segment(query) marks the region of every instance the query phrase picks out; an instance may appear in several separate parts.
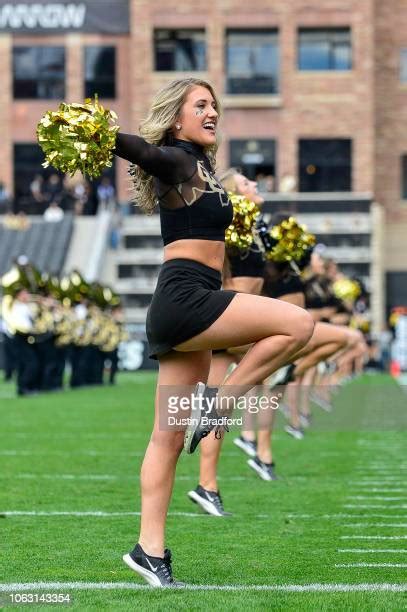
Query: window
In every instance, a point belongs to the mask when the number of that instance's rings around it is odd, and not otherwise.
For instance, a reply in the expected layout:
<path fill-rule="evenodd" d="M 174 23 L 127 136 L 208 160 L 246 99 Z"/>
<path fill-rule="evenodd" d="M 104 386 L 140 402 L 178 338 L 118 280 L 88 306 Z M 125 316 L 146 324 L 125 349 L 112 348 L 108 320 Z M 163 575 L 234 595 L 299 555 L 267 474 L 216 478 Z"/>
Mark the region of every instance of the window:
<path fill-rule="evenodd" d="M 350 28 L 328 28 L 320 29 L 300 28 L 298 39 L 298 66 L 299 70 L 335 70 L 342 71 L 351 70 L 352 66 L 351 33 Z"/>
<path fill-rule="evenodd" d="M 232 140 L 229 142 L 230 152 L 230 165 L 238 168 L 249 178 L 258 182 L 258 187 L 259 191 L 275 191 L 276 155 L 276 144 L 274 140 L 253 139 L 249 140 Z"/>
<path fill-rule="evenodd" d="M 115 98 L 116 92 L 115 80 L 116 68 L 116 51 L 115 47 L 109 46 L 86 46 L 84 51 L 85 55 L 85 97 L 93 97 L 95 93 L 101 98 Z"/>
<path fill-rule="evenodd" d="M 401 197 L 403 200 L 407 200 L 407 153 L 406 155 L 402 155 L 401 160 Z"/>
<path fill-rule="evenodd" d="M 407 83 L 407 48 L 405 48 L 400 50 L 400 79 L 401 83 Z"/>
<path fill-rule="evenodd" d="M 278 32 L 274 30 L 230 30 L 227 32 L 226 53 L 227 77 L 227 93 L 236 94 L 270 94 L 277 93 L 279 89 L 279 63 Z"/>
<path fill-rule="evenodd" d="M 157 29 L 154 33 L 155 65 L 155 71 L 206 71 L 206 43 L 204 30 L 179 30 Z"/>
<path fill-rule="evenodd" d="M 15 99 L 57 99 L 62 100 L 65 96 L 65 51 L 64 47 L 43 46 L 28 47 L 20 46 L 13 47 L 13 90 Z"/>
<path fill-rule="evenodd" d="M 299 142 L 299 166 L 300 192 L 330 192 L 351 191 L 351 140 L 345 139 L 317 139 L 309 140 L 301 139 Z"/>

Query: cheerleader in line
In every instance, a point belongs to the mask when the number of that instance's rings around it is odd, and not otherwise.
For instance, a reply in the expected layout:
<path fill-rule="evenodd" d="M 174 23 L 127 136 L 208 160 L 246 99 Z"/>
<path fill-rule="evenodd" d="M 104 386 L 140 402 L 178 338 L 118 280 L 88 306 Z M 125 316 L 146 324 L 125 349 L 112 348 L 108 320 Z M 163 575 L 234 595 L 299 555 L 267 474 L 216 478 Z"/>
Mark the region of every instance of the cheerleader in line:
<path fill-rule="evenodd" d="M 295 362 L 289 368 L 285 368 L 281 378 L 276 372 L 276 380 L 271 377 L 273 392 L 285 391 L 289 398 L 288 402 L 291 413 L 290 424 L 286 427 L 286 431 L 295 437 L 301 438 L 303 435 L 301 427 L 300 416 L 297 411 L 297 404 L 300 394 L 303 377 L 319 363 L 329 359 L 331 360 L 353 345 L 354 337 L 353 331 L 340 326 L 318 321 L 315 326 L 313 335 L 306 347 L 302 349 L 300 358 L 294 358 Z M 268 261 L 266 268 L 263 295 L 275 298 L 305 308 L 305 288 L 299 272 L 309 264 L 311 249 L 307 256 L 295 262 L 284 262 Z M 273 471 L 268 470 L 269 464 L 272 460 L 271 441 L 271 435 L 275 414 L 272 410 L 267 417 L 264 413 L 261 425 L 258 429 L 257 436 L 257 457 L 248 460 L 249 465 L 265 480 L 273 480 Z M 287 220 L 287 215 L 279 214 L 272 217 L 272 225 L 276 225 Z M 247 432 L 243 435 L 249 434 L 250 441 L 255 436 L 255 432 Z M 287 384 L 286 389 L 282 386 Z M 243 448 L 250 455 L 249 451 Z"/>
<path fill-rule="evenodd" d="M 253 295 L 260 295 L 263 284 L 265 262 L 261 245 L 254 240 L 248 249 L 239 249 L 229 245 L 226 250 L 225 264 L 223 274 L 223 288 Z M 200 466 L 199 485 L 193 490 L 189 491 L 188 495 L 191 500 L 196 503 L 207 513 L 216 516 L 227 516 L 231 513 L 225 512 L 217 481 L 217 467 L 222 445 L 222 438 L 218 439 L 212 433 L 200 444 Z M 257 183 L 249 179 L 235 168 L 231 168 L 220 175 L 219 179 L 224 188 L 230 193 L 246 197 L 250 201 L 259 206 L 264 202 L 257 190 Z M 215 387 L 221 385 L 231 367 L 236 366 L 245 354 L 247 347 L 238 348 L 232 351 L 224 350 L 213 351 L 211 365 L 208 380 L 208 384 Z M 240 438 L 234 441 L 240 446 L 255 447 L 255 435 L 252 440 Z M 245 411 L 243 419 L 249 414 Z"/>

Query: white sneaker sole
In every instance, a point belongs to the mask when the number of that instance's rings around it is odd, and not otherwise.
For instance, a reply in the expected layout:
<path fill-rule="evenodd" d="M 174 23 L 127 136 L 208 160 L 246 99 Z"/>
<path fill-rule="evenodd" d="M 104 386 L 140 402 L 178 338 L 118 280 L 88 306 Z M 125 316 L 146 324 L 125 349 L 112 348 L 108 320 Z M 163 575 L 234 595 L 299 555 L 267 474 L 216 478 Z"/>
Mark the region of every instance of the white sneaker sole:
<path fill-rule="evenodd" d="M 272 481 L 272 479 L 270 475 L 262 470 L 257 464 L 256 462 L 251 459 L 247 461 L 248 464 L 263 480 L 268 481 Z"/>
<path fill-rule="evenodd" d="M 253 458 L 256 456 L 256 451 L 249 446 L 244 443 L 240 438 L 234 438 L 233 443 L 246 453 L 249 456 Z"/>
<path fill-rule="evenodd" d="M 315 393 L 311 393 L 313 394 L 310 394 L 310 400 L 317 405 L 322 409 L 327 412 L 332 412 L 332 405 L 326 400 Z"/>
<path fill-rule="evenodd" d="M 267 383 L 269 387 L 269 390 L 272 390 L 277 386 L 283 382 L 285 378 L 290 365 L 289 364 L 284 366 L 283 366 L 271 375 Z"/>
<path fill-rule="evenodd" d="M 153 572 L 146 569 L 134 562 L 134 561 L 128 553 L 123 556 L 123 560 L 127 566 L 143 578 L 149 584 L 154 587 L 164 588 L 159 579 Z"/>
<path fill-rule="evenodd" d="M 295 431 L 287 427 L 284 427 L 285 431 L 294 438 L 298 440 L 302 440 L 304 438 L 304 434 L 301 432 Z"/>
<path fill-rule="evenodd" d="M 205 500 L 194 491 L 188 492 L 188 496 L 193 502 L 198 504 L 205 512 L 213 516 L 223 517 L 223 516 L 209 500 Z"/>
<path fill-rule="evenodd" d="M 184 439 L 184 451 L 189 454 L 192 454 L 191 447 L 192 441 L 195 433 L 200 424 L 201 416 L 201 411 L 198 402 L 193 402 L 192 404 L 190 417 L 188 426 L 185 432 Z M 206 387 L 204 383 L 199 382 L 196 386 L 195 395 L 198 396 L 202 396 L 204 392 Z"/>

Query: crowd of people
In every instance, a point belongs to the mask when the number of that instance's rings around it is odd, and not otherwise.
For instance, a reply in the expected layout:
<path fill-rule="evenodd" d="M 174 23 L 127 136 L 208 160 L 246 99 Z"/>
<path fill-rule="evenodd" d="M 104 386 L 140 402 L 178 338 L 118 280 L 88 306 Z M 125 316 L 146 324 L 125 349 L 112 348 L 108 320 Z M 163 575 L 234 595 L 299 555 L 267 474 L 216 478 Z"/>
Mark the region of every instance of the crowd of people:
<path fill-rule="evenodd" d="M 39 271 L 22 255 L 1 279 L 3 297 L 1 310 L 5 380 L 16 379 L 17 395 L 22 396 L 32 395 L 41 392 L 62 390 L 67 383 L 72 388 L 91 385 L 114 384 L 118 367 L 118 346 L 125 336 L 120 299 L 110 288 L 97 283 L 89 283 L 76 271 L 60 279 Z"/>
<path fill-rule="evenodd" d="M 46 221 L 60 221 L 66 211 L 77 215 L 94 215 L 101 210 L 114 211 L 116 206 L 116 194 L 114 186 L 109 176 L 104 176 L 96 183 L 92 183 L 78 172 L 74 176 L 64 175 L 54 172 L 46 175 L 38 171 L 29 183 L 28 194 L 17 194 L 14 199 L 5 187 L 4 182 L 0 181 L 0 214 L 13 215 L 29 214 L 42 215 Z"/>

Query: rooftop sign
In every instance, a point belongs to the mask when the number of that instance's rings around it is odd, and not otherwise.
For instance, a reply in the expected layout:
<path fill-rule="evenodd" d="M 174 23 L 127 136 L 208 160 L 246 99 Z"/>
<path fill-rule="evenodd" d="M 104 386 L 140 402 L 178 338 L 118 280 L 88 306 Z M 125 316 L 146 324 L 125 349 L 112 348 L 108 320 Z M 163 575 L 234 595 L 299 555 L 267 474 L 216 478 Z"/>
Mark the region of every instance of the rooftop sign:
<path fill-rule="evenodd" d="M 129 33 L 129 0 L 84 0 L 80 1 L 60 0 L 49 1 L 41 0 L 26 0 L 22 2 L 0 0 L 0 32 L 6 32 L 26 34 L 30 33 L 37 34 L 72 32 L 87 32 L 113 34 Z"/>

